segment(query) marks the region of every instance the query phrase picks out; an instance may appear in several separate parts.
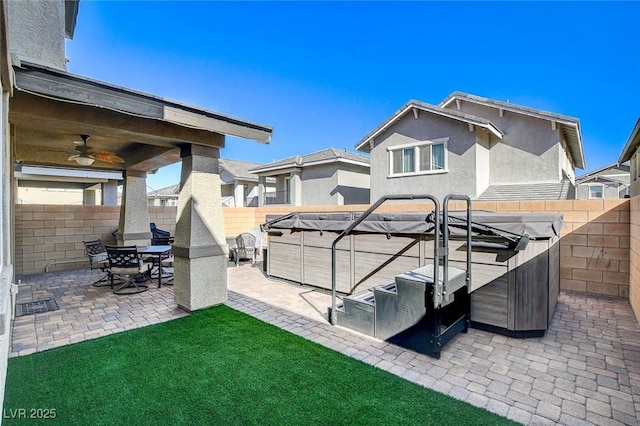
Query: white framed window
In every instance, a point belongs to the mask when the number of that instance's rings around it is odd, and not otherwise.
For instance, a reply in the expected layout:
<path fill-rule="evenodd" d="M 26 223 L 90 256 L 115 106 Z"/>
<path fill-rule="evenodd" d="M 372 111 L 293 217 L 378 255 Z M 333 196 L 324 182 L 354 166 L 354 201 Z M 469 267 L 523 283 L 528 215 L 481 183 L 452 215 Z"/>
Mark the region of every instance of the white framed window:
<path fill-rule="evenodd" d="M 389 177 L 440 173 L 446 173 L 448 170 L 447 158 L 447 144 L 448 138 L 444 138 L 432 141 L 425 141 L 388 148 L 389 156 Z"/>
<path fill-rule="evenodd" d="M 592 199 L 602 199 L 604 196 L 604 186 L 602 185 L 589 185 L 589 198 Z"/>

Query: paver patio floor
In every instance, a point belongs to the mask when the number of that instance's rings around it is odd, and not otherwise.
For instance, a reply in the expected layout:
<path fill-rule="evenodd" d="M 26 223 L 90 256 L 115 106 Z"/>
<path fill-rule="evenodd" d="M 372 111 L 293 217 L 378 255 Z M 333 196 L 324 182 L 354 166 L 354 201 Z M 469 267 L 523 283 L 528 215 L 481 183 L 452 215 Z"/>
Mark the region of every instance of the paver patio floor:
<path fill-rule="evenodd" d="M 227 270 L 229 294 L 228 305 L 264 321 L 420 384 L 525 424 L 608 425 L 636 425 L 640 417 L 640 329 L 627 299 L 561 293 L 551 326 L 543 338 L 517 339 L 473 329 L 456 337 L 445 347 L 439 360 L 329 324 L 325 318 L 331 297 L 325 292 L 265 278 L 258 262 L 257 268 L 246 264 L 236 267 L 231 264 Z M 15 318 L 11 356 L 18 356 L 188 315 L 173 302 L 173 287 L 158 288 L 151 283 L 149 291 L 133 296 L 116 296 L 106 287 L 97 288 L 89 284 L 101 275 L 81 270 L 23 277 L 17 303 L 55 298 L 60 310 Z"/>

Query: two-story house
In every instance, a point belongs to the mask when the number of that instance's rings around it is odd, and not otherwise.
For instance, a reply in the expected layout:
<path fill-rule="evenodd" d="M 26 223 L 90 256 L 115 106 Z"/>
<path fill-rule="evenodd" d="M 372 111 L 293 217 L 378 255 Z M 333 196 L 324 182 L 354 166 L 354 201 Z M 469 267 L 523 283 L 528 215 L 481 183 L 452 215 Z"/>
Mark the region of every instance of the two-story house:
<path fill-rule="evenodd" d="M 255 168 L 251 171 L 259 176 L 259 205 L 278 204 L 288 204 L 296 206 L 305 205 L 334 205 L 369 204 L 369 157 L 334 148 L 328 148 L 317 152 L 290 157 Z M 275 179 L 275 191 L 267 192 L 267 186 L 268 179 Z"/>
<path fill-rule="evenodd" d="M 581 175 L 576 178 L 576 199 L 609 199 L 628 198 L 630 193 L 630 167 L 629 163 L 619 164 L 621 163 L 614 163 Z"/>
<path fill-rule="evenodd" d="M 458 92 L 454 92 L 437 106 L 411 100 L 355 145 L 357 149 L 371 154 L 371 200 L 376 200 L 384 195 L 402 193 L 429 193 L 441 199 L 448 193 L 466 194 L 473 199 L 485 200 L 518 199 L 569 199 L 575 196 L 575 168 L 584 168 L 584 156 L 579 122 L 576 118 Z"/>

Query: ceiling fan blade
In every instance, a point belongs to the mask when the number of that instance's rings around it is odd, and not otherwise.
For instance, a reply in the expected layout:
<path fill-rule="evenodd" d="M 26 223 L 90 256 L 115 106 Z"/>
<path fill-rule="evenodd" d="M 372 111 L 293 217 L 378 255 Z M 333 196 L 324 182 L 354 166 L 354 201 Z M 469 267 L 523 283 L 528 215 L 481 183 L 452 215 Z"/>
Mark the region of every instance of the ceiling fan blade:
<path fill-rule="evenodd" d="M 112 163 L 123 163 L 126 161 L 114 153 L 109 151 L 99 150 L 91 150 L 91 155 L 95 157 L 95 159 L 103 162 Z"/>
<path fill-rule="evenodd" d="M 78 155 L 80 154 L 75 154 L 77 155 L 73 155 L 68 158 L 68 161 L 73 161 L 80 156 Z"/>

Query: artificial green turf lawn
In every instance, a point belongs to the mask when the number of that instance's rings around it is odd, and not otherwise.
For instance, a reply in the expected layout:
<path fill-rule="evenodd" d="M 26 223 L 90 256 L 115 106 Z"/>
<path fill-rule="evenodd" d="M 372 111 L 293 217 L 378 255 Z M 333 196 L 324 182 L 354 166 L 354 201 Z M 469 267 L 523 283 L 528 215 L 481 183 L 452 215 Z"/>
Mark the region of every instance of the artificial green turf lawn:
<path fill-rule="evenodd" d="M 360 424 L 391 425 L 487 425 L 512 424 L 508 420 L 418 385 L 289 333 L 225 306 L 219 306 L 168 322 L 9 360 L 4 411 L 4 424 L 33 423 L 31 419 L 11 419 L 13 410 L 24 408 L 29 416 L 31 409 L 55 409 L 56 423 L 66 425 L 133 424 L 166 425 L 184 424 L 229 425 L 257 424 L 262 425 Z"/>

